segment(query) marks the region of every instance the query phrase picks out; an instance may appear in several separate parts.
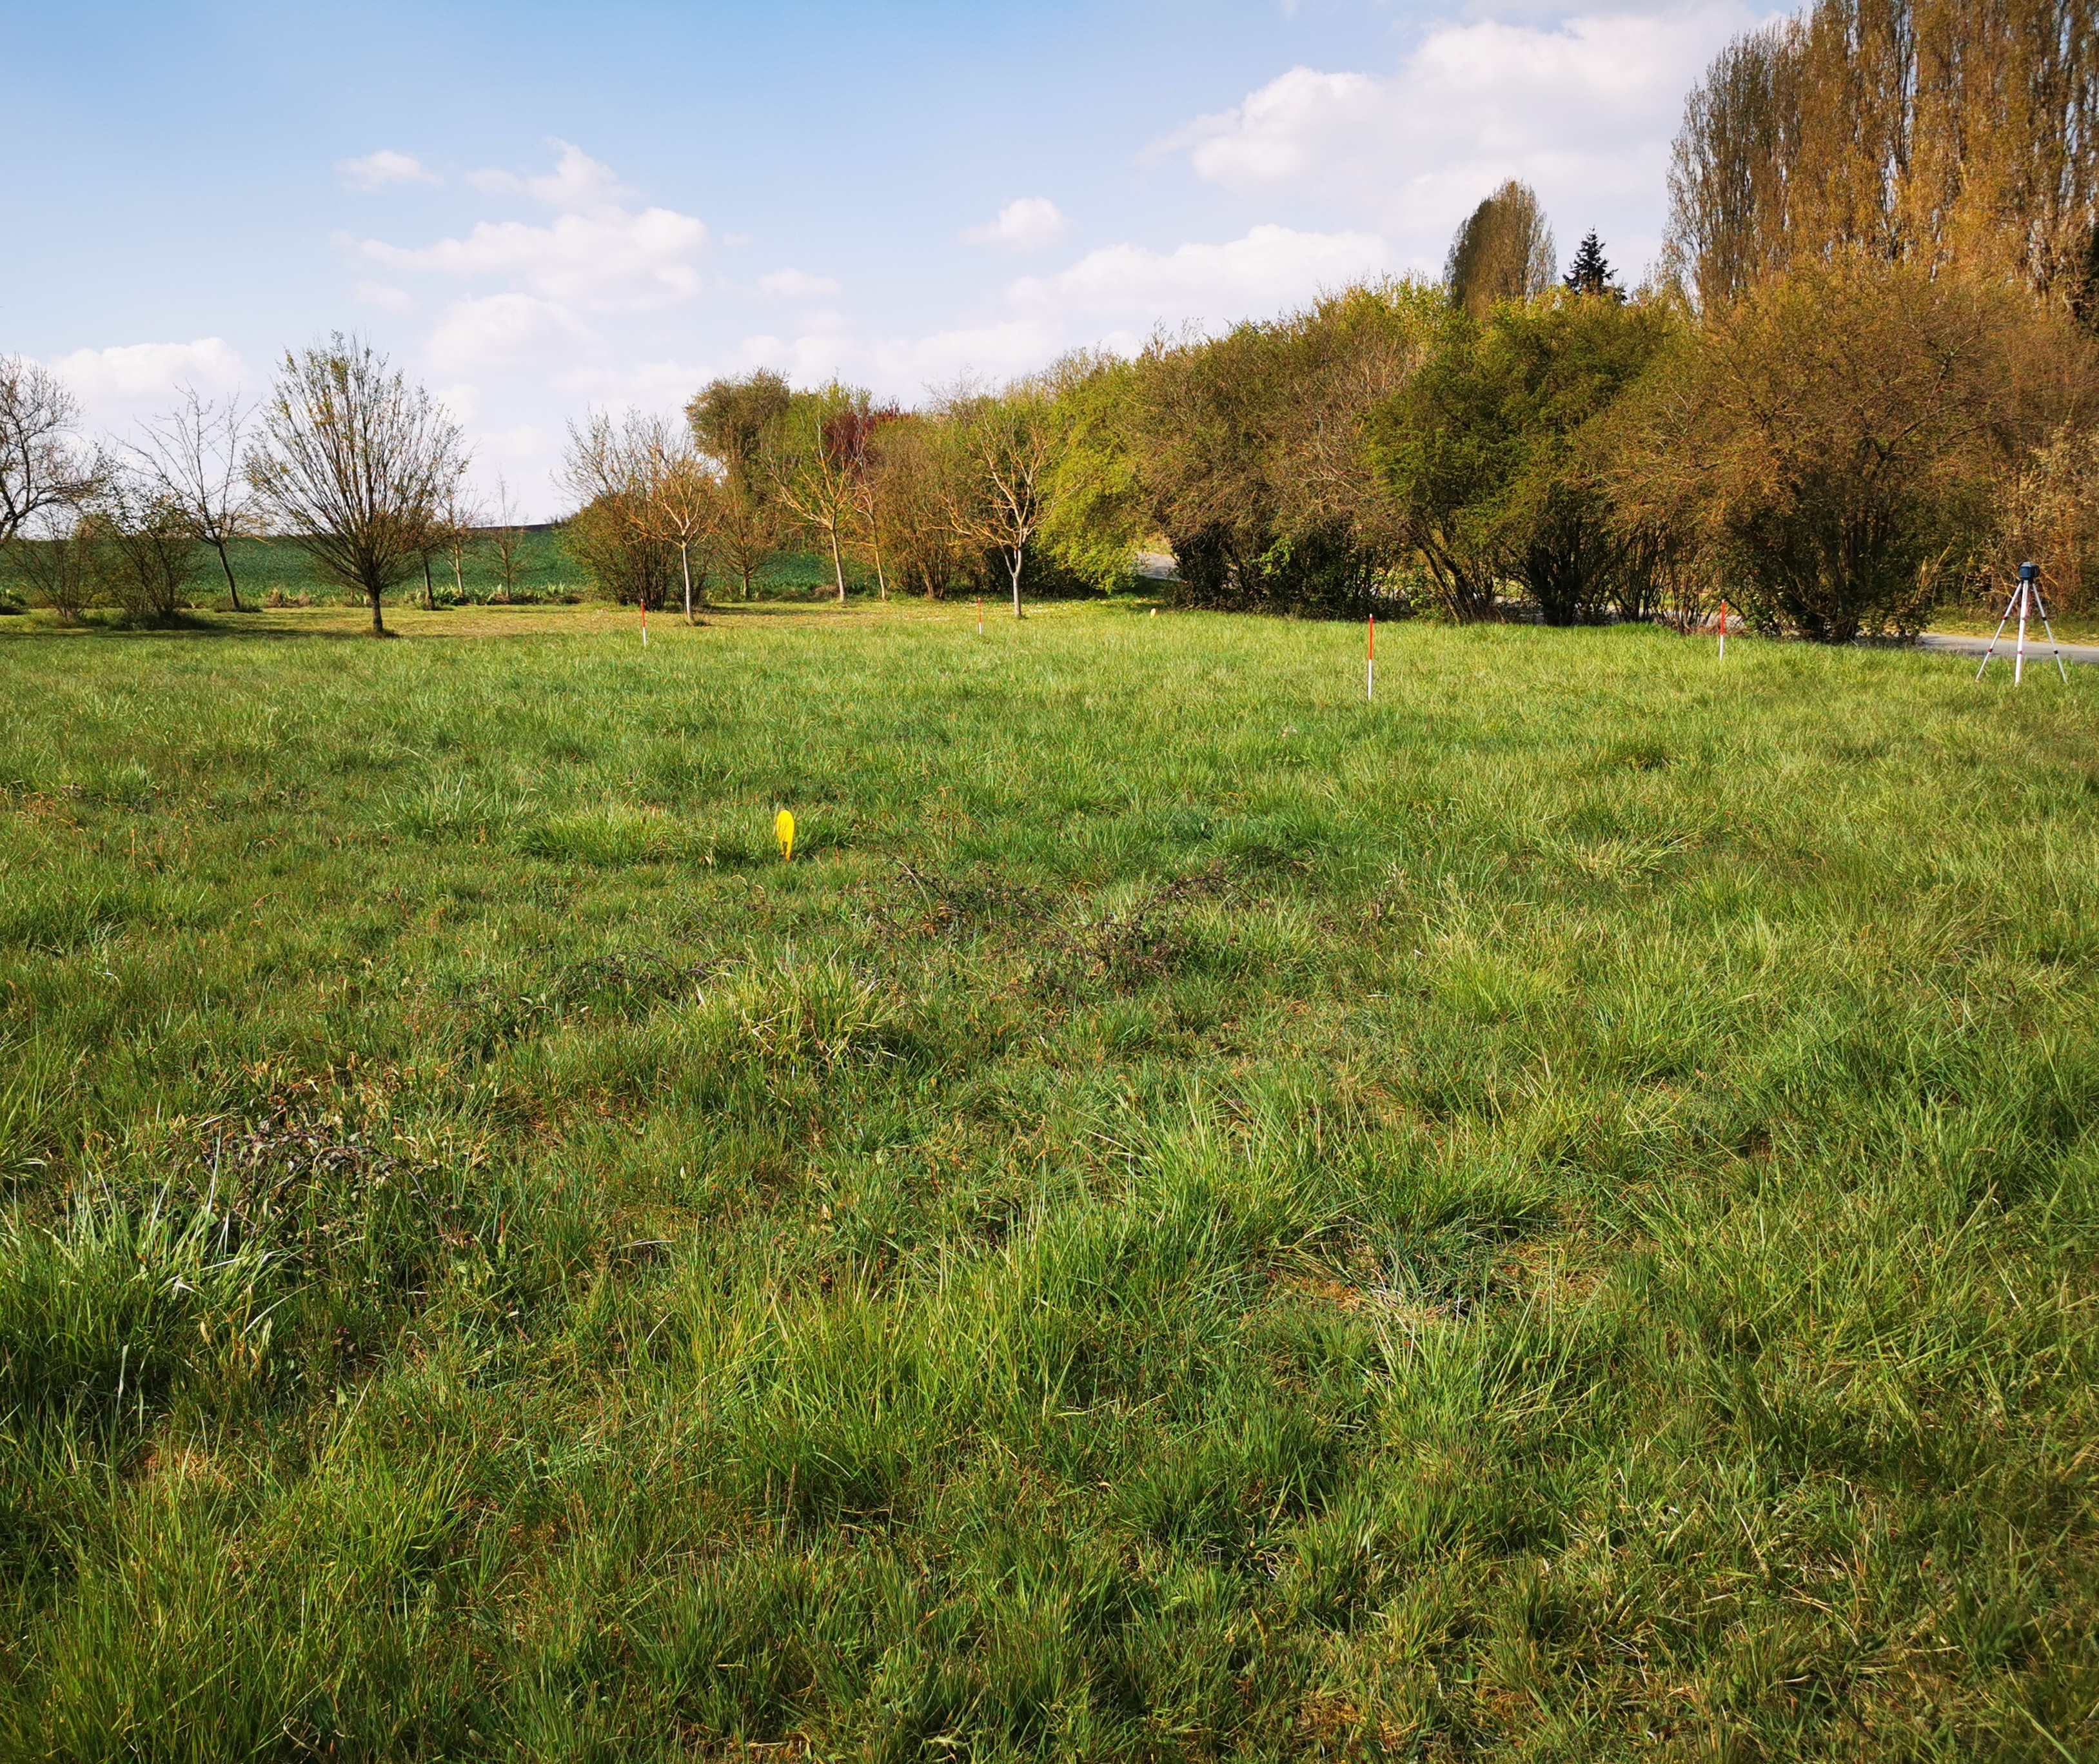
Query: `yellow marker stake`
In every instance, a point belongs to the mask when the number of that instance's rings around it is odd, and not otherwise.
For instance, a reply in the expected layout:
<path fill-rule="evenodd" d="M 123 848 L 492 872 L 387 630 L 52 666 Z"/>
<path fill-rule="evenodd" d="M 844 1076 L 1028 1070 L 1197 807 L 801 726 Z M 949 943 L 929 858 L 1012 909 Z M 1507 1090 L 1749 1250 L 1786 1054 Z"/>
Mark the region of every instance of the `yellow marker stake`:
<path fill-rule="evenodd" d="M 783 861 L 791 861 L 795 832 L 795 821 L 792 812 L 783 808 L 777 816 L 775 829 Z"/>

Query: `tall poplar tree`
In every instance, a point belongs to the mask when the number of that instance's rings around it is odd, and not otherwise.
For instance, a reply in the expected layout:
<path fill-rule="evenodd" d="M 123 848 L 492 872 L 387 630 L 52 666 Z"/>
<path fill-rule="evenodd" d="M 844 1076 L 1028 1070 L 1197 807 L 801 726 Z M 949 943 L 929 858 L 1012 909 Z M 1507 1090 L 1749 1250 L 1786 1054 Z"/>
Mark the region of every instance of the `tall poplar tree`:
<path fill-rule="evenodd" d="M 1446 259 L 1445 280 L 1454 303 L 1478 318 L 1499 300 L 1524 298 L 1543 292 L 1556 279 L 1557 259 L 1552 233 L 1534 189 L 1511 179 L 1482 201 L 1457 231 Z"/>
<path fill-rule="evenodd" d="M 2099 0 L 1814 0 L 1798 18 L 1739 38 L 1720 54 L 1688 99 L 1671 166 L 1667 263 L 1701 308 L 1724 306 L 1767 275 L 1851 253 L 1875 261 L 2013 278 L 2082 312 L 2099 301 Z"/>

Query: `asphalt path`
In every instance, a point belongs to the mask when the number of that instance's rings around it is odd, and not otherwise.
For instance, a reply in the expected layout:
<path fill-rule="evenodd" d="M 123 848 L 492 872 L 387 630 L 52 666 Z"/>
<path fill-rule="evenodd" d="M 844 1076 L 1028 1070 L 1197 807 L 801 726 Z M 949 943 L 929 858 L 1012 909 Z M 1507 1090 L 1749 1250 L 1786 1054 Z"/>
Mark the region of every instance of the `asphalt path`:
<path fill-rule="evenodd" d="M 1988 652 L 1991 640 L 1981 636 L 1927 632 L 1916 638 L 1917 648 L 1979 658 Z M 2099 644 L 2065 643 L 2054 646 L 2066 662 L 2099 666 Z M 2030 625 L 2026 641 L 2026 666 L 2052 665 L 2050 646 L 2045 634 L 2035 632 Z M 1998 659 L 2009 664 L 2015 651 L 2015 634 L 2009 629 L 1997 646 Z"/>

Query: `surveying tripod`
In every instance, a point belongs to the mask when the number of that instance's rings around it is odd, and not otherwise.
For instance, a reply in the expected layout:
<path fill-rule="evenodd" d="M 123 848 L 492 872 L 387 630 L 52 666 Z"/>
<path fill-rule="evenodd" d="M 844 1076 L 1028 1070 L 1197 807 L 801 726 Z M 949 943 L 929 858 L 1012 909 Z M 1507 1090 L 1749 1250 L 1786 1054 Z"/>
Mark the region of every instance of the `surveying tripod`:
<path fill-rule="evenodd" d="M 2020 684 L 2022 677 L 2026 627 L 2030 613 L 2038 614 L 2048 635 L 2053 654 L 2066 685 L 2067 675 L 2038 583 L 2039 565 L 2031 561 L 2020 565 L 2018 582 L 1978 671 L 1976 679 L 1979 682 L 2008 622 L 2016 612 L 2018 622 L 2014 658 L 2014 685 Z"/>

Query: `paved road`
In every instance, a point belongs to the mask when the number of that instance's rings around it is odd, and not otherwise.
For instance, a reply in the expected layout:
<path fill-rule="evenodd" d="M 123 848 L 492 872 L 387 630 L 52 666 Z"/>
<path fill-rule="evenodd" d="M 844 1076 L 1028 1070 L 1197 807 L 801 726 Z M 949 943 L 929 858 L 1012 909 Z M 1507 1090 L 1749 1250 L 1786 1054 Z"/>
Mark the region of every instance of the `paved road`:
<path fill-rule="evenodd" d="M 1926 633 L 1916 639 L 1919 648 L 1980 658 L 1988 650 L 1990 639 L 1965 635 Z M 2066 662 L 2099 665 L 2099 644 L 2065 643 L 2058 645 L 2062 657 Z M 2046 634 L 2037 634 L 2029 627 L 2026 663 L 2030 669 L 2037 664 L 2052 666 Z M 2013 633 L 2009 631 L 1997 648 L 2000 660 L 2009 663 L 2013 651 Z"/>
<path fill-rule="evenodd" d="M 1170 581 L 1178 580 L 1177 564 L 1173 554 L 1165 552 L 1139 552 L 1136 554 L 1135 565 L 1136 573 L 1141 577 L 1151 580 Z"/>

